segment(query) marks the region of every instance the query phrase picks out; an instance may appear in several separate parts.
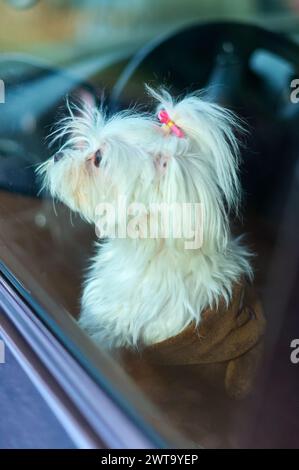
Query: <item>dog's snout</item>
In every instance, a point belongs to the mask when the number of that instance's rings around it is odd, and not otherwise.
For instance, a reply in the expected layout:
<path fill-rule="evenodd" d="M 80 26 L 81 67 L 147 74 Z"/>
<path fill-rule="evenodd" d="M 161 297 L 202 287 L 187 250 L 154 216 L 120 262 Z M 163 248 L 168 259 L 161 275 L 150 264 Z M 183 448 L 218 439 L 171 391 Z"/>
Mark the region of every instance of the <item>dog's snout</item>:
<path fill-rule="evenodd" d="M 56 163 L 61 160 L 61 159 L 63 156 L 63 152 L 57 152 L 54 156 L 54 162 Z"/>

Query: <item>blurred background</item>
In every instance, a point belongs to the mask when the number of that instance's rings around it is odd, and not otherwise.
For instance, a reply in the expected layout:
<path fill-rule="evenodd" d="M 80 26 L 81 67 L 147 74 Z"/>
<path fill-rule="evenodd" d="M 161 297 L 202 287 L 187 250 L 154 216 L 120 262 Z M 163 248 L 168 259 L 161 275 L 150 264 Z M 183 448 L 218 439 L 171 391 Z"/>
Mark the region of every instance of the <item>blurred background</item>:
<path fill-rule="evenodd" d="M 88 0 L 0 0 L 0 51 L 5 51 L 30 53 L 39 58 L 61 64 L 67 64 L 70 60 L 83 56 L 114 51 L 116 44 L 120 50 L 116 51 L 125 55 L 132 52 L 150 39 L 189 24 L 199 22 L 226 20 L 244 21 L 265 27 L 269 29 L 290 34 L 296 39 L 299 35 L 299 4 L 298 0 L 217 0 Z"/>

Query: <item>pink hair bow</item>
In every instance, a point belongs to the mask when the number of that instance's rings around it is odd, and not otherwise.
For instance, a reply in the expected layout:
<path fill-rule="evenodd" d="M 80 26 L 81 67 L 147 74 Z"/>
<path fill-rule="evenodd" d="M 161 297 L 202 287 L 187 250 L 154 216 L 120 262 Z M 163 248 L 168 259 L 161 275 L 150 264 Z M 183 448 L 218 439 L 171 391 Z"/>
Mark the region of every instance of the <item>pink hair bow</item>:
<path fill-rule="evenodd" d="M 184 136 L 184 134 L 182 130 L 177 126 L 175 124 L 170 118 L 166 110 L 161 110 L 158 114 L 158 118 L 161 123 L 166 126 L 167 126 L 169 130 L 173 133 L 179 138 L 185 137 Z"/>

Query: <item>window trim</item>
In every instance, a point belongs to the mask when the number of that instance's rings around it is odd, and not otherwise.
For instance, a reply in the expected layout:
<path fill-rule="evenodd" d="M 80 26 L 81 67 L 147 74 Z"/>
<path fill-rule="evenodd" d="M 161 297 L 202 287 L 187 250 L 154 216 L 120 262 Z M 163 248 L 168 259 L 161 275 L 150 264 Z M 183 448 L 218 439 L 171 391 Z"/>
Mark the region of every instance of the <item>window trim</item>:
<path fill-rule="evenodd" d="M 66 324 L 73 326 L 67 331 L 62 331 L 55 323 L 55 334 L 53 330 L 53 320 L 34 300 L 32 296 L 8 269 L 1 262 L 0 267 L 0 308 L 5 315 L 0 315 L 0 330 L 7 345 L 18 360 L 30 377 L 62 424 L 78 447 L 99 448 L 157 448 L 182 447 L 182 439 L 171 432 L 162 424 L 158 431 L 150 424 L 151 416 L 158 413 L 141 395 L 139 390 L 132 384 L 121 370 L 109 367 L 114 361 L 93 344 L 89 339 L 78 327 L 69 314 Z M 67 346 L 61 337 L 69 339 Z M 80 346 L 80 351 L 75 343 L 78 338 Z M 71 335 L 76 329 L 77 339 Z M 105 374 L 109 369 L 109 377 Z M 121 371 L 122 377 L 118 376 Z"/>

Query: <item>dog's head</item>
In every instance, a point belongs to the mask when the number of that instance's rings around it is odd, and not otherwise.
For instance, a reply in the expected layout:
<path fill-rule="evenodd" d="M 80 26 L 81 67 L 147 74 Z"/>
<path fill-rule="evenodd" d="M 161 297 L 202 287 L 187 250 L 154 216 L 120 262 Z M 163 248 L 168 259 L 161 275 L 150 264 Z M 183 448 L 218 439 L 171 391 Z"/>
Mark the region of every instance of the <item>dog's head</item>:
<path fill-rule="evenodd" d="M 40 166 L 39 173 L 43 176 L 44 184 L 53 196 L 62 201 L 88 221 L 98 223 L 97 207 L 107 203 L 117 206 L 121 197 L 128 206 L 133 203 L 141 204 L 144 208 L 139 213 L 139 219 L 148 220 L 151 205 L 200 204 L 203 226 L 203 242 L 213 249 L 222 247 L 226 244 L 228 231 L 227 215 L 230 209 L 237 207 L 239 199 L 238 160 L 238 145 L 232 129 L 238 125 L 232 113 L 214 104 L 206 102 L 196 94 L 175 102 L 165 90 L 159 93 L 149 89 L 149 91 L 158 102 L 158 115 L 163 124 L 157 118 L 157 114 L 151 115 L 127 111 L 107 118 L 102 110 L 90 105 L 82 109 L 69 107 L 69 116 L 61 121 L 54 135 L 54 141 L 66 137 L 65 141 L 58 152 L 49 160 Z M 110 223 L 117 225 L 118 221 L 115 217 L 116 211 Z M 109 231 L 106 226 L 105 235 L 109 236 Z"/>
<path fill-rule="evenodd" d="M 108 118 L 102 110 L 94 106 L 77 107 L 68 105 L 69 116 L 61 120 L 53 134 L 52 143 L 64 139 L 59 151 L 51 158 L 38 168 L 38 173 L 43 177 L 43 188 L 47 189 L 53 197 L 58 199 L 80 215 L 89 222 L 95 222 L 97 218 L 96 211 L 99 204 L 104 203 L 116 204 L 120 197 L 125 197 L 129 202 L 133 200 L 144 201 L 144 195 L 149 193 L 152 182 L 155 176 L 155 168 L 148 154 L 148 149 L 155 133 L 155 126 L 148 115 L 134 112 L 122 112 Z"/>

